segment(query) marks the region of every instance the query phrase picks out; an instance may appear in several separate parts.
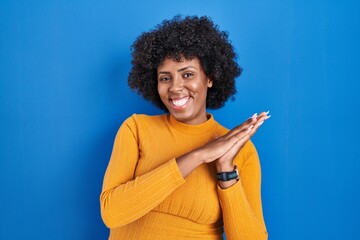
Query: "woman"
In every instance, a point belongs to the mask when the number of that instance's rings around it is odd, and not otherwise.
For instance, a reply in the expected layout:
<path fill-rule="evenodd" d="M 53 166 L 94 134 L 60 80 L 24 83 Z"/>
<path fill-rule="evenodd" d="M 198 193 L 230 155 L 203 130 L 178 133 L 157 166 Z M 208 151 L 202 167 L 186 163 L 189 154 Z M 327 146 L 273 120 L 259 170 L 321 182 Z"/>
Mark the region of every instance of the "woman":
<path fill-rule="evenodd" d="M 206 108 L 216 109 L 222 107 L 229 97 L 235 95 L 235 79 L 242 72 L 235 61 L 235 54 L 226 34 L 218 29 L 208 17 L 188 17 L 182 18 L 178 16 L 170 20 L 164 21 L 153 30 L 142 34 L 132 46 L 132 67 L 128 80 L 131 88 L 168 113 L 156 116 L 139 115 L 134 114 L 124 122 L 117 133 L 111 158 L 105 175 L 100 199 L 102 217 L 106 225 L 111 229 L 109 239 L 221 239 L 225 230 L 226 239 L 267 239 L 267 233 L 263 218 L 260 191 L 260 165 L 256 150 L 250 139 L 264 121 L 269 118 L 268 113 L 255 114 L 243 123 L 230 131 L 215 121 L 213 115 L 206 113 Z"/>

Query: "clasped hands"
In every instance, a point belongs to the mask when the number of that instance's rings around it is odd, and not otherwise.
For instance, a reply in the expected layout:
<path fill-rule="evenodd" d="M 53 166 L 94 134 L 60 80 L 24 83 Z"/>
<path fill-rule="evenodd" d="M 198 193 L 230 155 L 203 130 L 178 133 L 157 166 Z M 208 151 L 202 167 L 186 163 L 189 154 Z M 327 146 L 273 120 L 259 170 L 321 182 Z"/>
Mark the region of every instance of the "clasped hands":
<path fill-rule="evenodd" d="M 255 114 L 244 122 L 231 130 L 226 134 L 222 136 L 215 136 L 214 140 L 206 144 L 199 149 L 200 151 L 205 153 L 203 161 L 207 163 L 215 161 L 217 170 L 219 172 L 228 171 L 232 171 L 234 167 L 233 161 L 235 157 L 239 152 L 247 141 L 253 136 L 264 122 L 265 120 L 269 119 L 271 115 L 268 115 L 269 112 L 263 112 L 259 114 L 260 115 Z"/>
<path fill-rule="evenodd" d="M 239 152 L 247 141 L 252 137 L 263 123 L 270 117 L 269 112 L 262 112 L 259 115 L 255 114 L 244 122 L 231 130 L 226 134 L 222 136 L 214 136 L 214 139 L 205 145 L 181 156 L 176 158 L 179 169 L 184 178 L 188 176 L 195 168 L 204 163 L 208 163 L 215 162 L 217 172 L 225 172 L 232 171 L 234 167 L 233 161 L 235 157 Z M 220 183 L 221 188 L 226 188 L 235 182 L 227 182 L 225 183 Z"/>

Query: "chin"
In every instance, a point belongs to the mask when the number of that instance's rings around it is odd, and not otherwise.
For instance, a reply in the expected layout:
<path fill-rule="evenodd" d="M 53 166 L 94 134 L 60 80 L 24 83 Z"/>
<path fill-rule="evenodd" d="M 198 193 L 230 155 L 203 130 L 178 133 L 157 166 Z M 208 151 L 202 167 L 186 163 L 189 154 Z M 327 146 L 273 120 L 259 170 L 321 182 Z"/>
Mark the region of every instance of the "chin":
<path fill-rule="evenodd" d="M 171 112 L 172 116 L 173 115 L 176 120 L 181 121 L 191 121 L 192 119 L 191 114 L 183 113 L 177 113 Z"/>
<path fill-rule="evenodd" d="M 185 121 L 191 121 L 193 119 L 192 114 L 193 113 L 189 113 L 186 111 L 182 112 L 178 112 L 172 111 L 170 112 L 174 117 L 175 119 L 182 122 Z"/>

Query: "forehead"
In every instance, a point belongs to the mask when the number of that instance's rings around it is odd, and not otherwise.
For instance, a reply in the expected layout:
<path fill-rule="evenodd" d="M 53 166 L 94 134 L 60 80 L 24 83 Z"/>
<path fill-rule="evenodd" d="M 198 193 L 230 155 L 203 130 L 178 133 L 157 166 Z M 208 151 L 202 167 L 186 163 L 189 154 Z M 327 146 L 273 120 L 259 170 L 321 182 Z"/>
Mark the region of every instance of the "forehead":
<path fill-rule="evenodd" d="M 157 70 L 158 72 L 161 71 L 175 70 L 180 69 L 186 67 L 196 67 L 194 68 L 199 69 L 201 68 L 199 59 L 198 58 L 188 59 L 183 58 L 179 61 L 169 58 L 167 58 L 158 66 Z"/>

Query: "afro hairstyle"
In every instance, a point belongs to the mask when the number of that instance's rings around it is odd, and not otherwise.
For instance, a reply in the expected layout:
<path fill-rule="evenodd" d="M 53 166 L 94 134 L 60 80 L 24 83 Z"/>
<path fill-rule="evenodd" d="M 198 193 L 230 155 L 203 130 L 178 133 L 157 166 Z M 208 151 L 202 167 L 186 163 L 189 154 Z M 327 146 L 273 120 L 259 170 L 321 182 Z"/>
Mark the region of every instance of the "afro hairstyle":
<path fill-rule="evenodd" d="M 205 74 L 212 81 L 213 86 L 208 89 L 206 104 L 207 108 L 212 109 L 220 109 L 231 96 L 233 100 L 236 92 L 235 83 L 235 78 L 241 74 L 242 70 L 236 62 L 236 56 L 233 47 L 229 41 L 227 33 L 219 30 L 218 26 L 214 24 L 209 17 L 188 16 L 184 17 L 178 15 L 170 20 L 165 20 L 150 31 L 142 33 L 135 41 L 131 47 L 132 59 L 131 63 L 132 65 L 128 78 L 128 83 L 130 88 L 161 109 L 168 111 L 161 99 L 157 91 L 157 68 L 167 57 L 176 61 L 184 59 L 190 60 L 194 58 L 198 58 Z"/>

